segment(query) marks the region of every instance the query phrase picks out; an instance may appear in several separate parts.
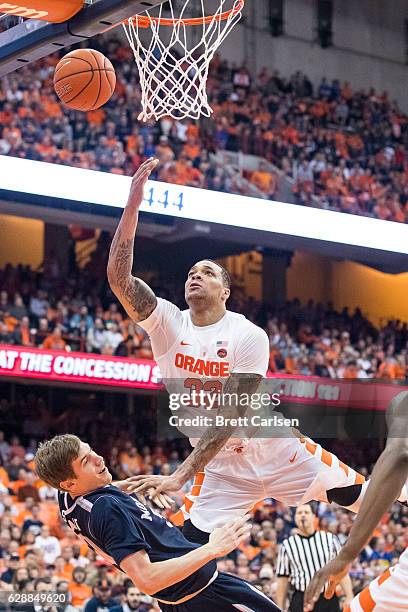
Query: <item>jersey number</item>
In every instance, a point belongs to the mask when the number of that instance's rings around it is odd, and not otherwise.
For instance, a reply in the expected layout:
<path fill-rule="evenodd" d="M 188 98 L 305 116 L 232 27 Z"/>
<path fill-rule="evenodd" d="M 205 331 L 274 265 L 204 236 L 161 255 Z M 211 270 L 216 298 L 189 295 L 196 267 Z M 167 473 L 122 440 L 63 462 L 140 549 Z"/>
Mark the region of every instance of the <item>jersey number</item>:
<path fill-rule="evenodd" d="M 196 407 L 201 407 L 204 405 L 208 410 L 212 408 L 219 408 L 219 403 L 216 399 L 214 403 L 209 401 L 209 396 L 215 395 L 220 398 L 223 389 L 222 382 L 217 380 L 212 381 L 208 381 L 204 383 L 200 380 L 195 378 L 187 378 L 184 383 L 184 387 L 190 390 L 192 397 L 191 402 L 191 406 Z"/>

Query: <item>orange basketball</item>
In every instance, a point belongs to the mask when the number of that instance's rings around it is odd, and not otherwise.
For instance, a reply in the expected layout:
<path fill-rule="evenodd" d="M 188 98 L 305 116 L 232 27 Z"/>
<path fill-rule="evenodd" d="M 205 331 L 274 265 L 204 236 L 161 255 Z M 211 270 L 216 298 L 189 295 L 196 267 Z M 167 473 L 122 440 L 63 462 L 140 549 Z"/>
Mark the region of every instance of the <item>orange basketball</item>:
<path fill-rule="evenodd" d="M 59 98 L 69 107 L 77 110 L 88 111 L 96 109 L 102 106 L 111 98 L 116 86 L 116 74 L 111 61 L 98 51 L 91 49 L 77 49 L 64 56 L 57 65 L 54 76 L 54 87 Z"/>

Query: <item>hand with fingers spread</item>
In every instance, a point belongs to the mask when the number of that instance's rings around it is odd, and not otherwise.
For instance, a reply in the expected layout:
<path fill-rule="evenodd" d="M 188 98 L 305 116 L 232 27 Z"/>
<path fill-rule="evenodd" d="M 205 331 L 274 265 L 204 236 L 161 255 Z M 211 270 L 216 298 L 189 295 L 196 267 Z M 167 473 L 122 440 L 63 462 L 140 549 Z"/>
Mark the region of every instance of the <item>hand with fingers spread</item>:
<path fill-rule="evenodd" d="M 173 499 L 164 493 L 159 493 L 161 494 L 156 495 L 154 489 L 150 489 L 146 491 L 147 498 L 142 494 L 137 494 L 138 499 L 145 505 L 153 504 L 162 510 L 167 509 L 171 509 L 174 504 L 175 503 Z"/>
<path fill-rule="evenodd" d="M 169 493 L 172 492 L 178 492 L 184 484 L 175 475 L 165 476 L 159 475 L 151 476 L 142 475 L 130 477 L 126 480 L 127 486 L 127 492 L 130 493 L 144 494 L 149 491 L 148 495 L 154 494 L 155 497 L 162 494 L 165 492 Z"/>
<path fill-rule="evenodd" d="M 239 546 L 239 544 L 248 538 L 251 529 L 251 525 L 248 521 L 250 517 L 249 515 L 245 515 L 245 516 L 230 522 L 223 527 L 215 529 L 210 535 L 208 544 L 213 552 L 214 558 L 219 558 L 228 554 Z"/>
<path fill-rule="evenodd" d="M 136 493 L 138 498 L 144 505 L 148 505 L 149 502 L 161 509 L 170 509 L 174 505 L 174 501 L 169 496 L 164 493 L 156 494 L 154 488 L 146 490 L 146 495 L 148 496 L 148 500 L 142 493 Z M 115 482 L 114 485 L 124 492 L 130 494 L 135 493 L 134 488 L 134 484 L 131 478 L 130 479 Z"/>
<path fill-rule="evenodd" d="M 326 599 L 331 599 L 335 594 L 337 585 L 347 574 L 349 570 L 350 561 L 341 559 L 340 555 L 327 564 L 314 575 L 306 590 L 304 598 L 304 612 L 309 612 L 313 610 L 317 602 L 326 583 L 325 596 Z"/>
<path fill-rule="evenodd" d="M 134 207 L 138 209 L 143 201 L 145 185 L 152 171 L 157 167 L 159 160 L 152 157 L 142 163 L 133 177 L 128 200 L 127 207 Z"/>

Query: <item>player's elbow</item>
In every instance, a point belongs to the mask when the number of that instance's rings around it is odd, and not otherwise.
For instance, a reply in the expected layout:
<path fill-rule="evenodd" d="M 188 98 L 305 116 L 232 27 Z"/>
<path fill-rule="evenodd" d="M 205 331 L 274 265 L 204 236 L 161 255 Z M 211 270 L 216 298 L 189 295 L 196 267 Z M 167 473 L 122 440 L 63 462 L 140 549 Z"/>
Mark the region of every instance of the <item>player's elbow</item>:
<path fill-rule="evenodd" d="M 157 583 L 155 585 L 153 580 L 148 576 L 144 576 L 142 577 L 139 573 L 137 576 L 133 576 L 128 573 L 129 578 L 130 578 L 135 586 L 142 592 L 146 595 L 153 596 L 157 591 Z"/>
<path fill-rule="evenodd" d="M 406 467 L 408 470 L 408 439 L 404 437 L 405 438 L 389 438 L 385 452 L 390 458 L 393 462 L 396 467 Z"/>

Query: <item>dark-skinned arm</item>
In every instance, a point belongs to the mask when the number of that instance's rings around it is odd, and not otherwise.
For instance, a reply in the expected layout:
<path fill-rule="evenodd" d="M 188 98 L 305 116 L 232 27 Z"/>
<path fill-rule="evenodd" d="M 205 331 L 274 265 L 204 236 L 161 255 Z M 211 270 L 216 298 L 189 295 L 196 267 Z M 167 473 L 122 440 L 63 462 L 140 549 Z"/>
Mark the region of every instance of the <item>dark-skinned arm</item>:
<path fill-rule="evenodd" d="M 150 158 L 140 166 L 133 178 L 129 197 L 120 222 L 111 245 L 107 271 L 108 279 L 111 289 L 123 306 L 130 317 L 136 322 L 144 320 L 150 316 L 157 304 L 156 296 L 150 287 L 142 280 L 132 275 L 134 242 L 140 207 L 143 201 L 145 185 L 151 173 L 158 164 L 158 160 Z"/>
<path fill-rule="evenodd" d="M 375 467 L 358 515 L 351 530 L 349 538 L 337 557 L 318 572 L 309 585 L 305 594 L 305 611 L 312 611 L 326 582 L 330 582 L 326 592 L 326 597 L 330 598 L 334 593 L 336 584 L 347 572 L 350 565 L 371 538 L 373 532 L 385 513 L 399 496 L 402 488 L 408 476 L 408 392 L 401 392 L 391 403 L 388 413 L 389 434 L 387 444 Z"/>
<path fill-rule="evenodd" d="M 242 407 L 238 401 L 222 407 L 222 415 L 227 425 L 209 427 L 204 433 L 191 453 L 171 476 L 136 476 L 128 479 L 134 484 L 127 490 L 138 493 L 154 487 L 155 495 L 165 492 L 178 491 L 213 459 L 229 440 L 237 427 L 230 425 L 230 419 L 235 419 L 239 416 L 243 416 Z M 258 374 L 252 374 L 232 373 L 226 383 L 223 390 L 223 395 L 231 394 L 233 398 L 247 397 L 256 392 L 263 377 Z"/>

